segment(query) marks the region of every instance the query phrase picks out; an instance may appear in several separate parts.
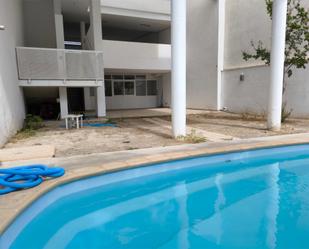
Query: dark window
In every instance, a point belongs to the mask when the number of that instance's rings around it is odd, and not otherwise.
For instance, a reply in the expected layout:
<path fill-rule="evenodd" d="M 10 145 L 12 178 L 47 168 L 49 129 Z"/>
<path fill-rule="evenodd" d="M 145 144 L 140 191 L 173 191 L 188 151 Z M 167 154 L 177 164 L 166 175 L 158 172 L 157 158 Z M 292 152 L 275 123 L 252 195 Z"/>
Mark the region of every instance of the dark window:
<path fill-rule="evenodd" d="M 146 96 L 146 81 L 144 80 L 136 80 L 136 96 Z"/>
<path fill-rule="evenodd" d="M 107 79 L 111 79 L 111 75 L 105 75 L 104 78 Z"/>
<path fill-rule="evenodd" d="M 124 79 L 127 80 L 134 80 L 135 78 L 135 76 L 133 75 L 124 75 Z"/>
<path fill-rule="evenodd" d="M 122 81 L 114 81 L 114 95 L 124 95 L 124 82 Z"/>
<path fill-rule="evenodd" d="M 125 84 L 125 95 L 134 95 L 134 81 L 126 81 Z"/>
<path fill-rule="evenodd" d="M 122 80 L 123 79 L 123 75 L 113 75 L 112 78 L 118 80 Z"/>
<path fill-rule="evenodd" d="M 153 95 L 157 95 L 157 84 L 156 80 L 148 80 L 147 83 L 147 95 L 149 96 Z"/>
<path fill-rule="evenodd" d="M 106 80 L 105 83 L 105 96 L 112 96 L 112 82 L 110 80 Z"/>

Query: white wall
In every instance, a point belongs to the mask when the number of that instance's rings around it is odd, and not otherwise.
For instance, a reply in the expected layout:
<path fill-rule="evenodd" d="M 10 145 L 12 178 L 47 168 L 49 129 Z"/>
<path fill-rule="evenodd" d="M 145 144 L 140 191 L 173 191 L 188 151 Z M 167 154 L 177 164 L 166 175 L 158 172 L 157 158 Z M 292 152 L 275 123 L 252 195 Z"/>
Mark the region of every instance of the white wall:
<path fill-rule="evenodd" d="M 25 30 L 25 46 L 36 47 L 57 48 L 56 41 L 56 37 L 55 20 L 53 0 L 24 0 L 23 3 L 24 18 Z"/>
<path fill-rule="evenodd" d="M 158 106 L 158 100 L 157 96 L 113 96 L 111 97 L 106 97 L 106 107 L 108 110 L 125 109 L 129 109 L 148 108 L 153 108 Z"/>
<path fill-rule="evenodd" d="M 271 22 L 269 17 L 266 12 L 265 0 L 231 0 L 233 1 L 226 0 L 226 11 L 225 34 L 224 68 L 227 68 L 260 64 L 262 63 L 252 60 L 247 62 L 242 59 L 242 51 L 252 51 L 250 44 L 251 41 L 255 41 L 262 40 L 268 48 L 270 48 L 271 38 Z"/>
<path fill-rule="evenodd" d="M 256 41 L 261 40 L 269 49 L 271 45 L 271 22 L 269 17 L 266 12 L 265 0 L 234 0 L 232 1 L 226 1 L 226 18 L 224 67 L 222 87 L 222 106 L 233 112 L 240 112 L 267 113 L 269 84 L 270 78 L 270 68 L 266 66 L 261 66 L 262 62 L 251 60 L 247 62 L 242 59 L 242 50 L 252 51 L 250 44 L 251 41 Z M 288 109 L 293 109 L 292 116 L 297 117 L 309 117 L 309 67 L 304 70 L 293 70 L 294 73 L 288 81 L 287 90 L 283 100 L 287 103 Z M 305 0 L 300 3 L 309 8 L 309 0 Z M 245 79 L 242 83 L 239 79 L 240 73 L 244 73 Z"/>
<path fill-rule="evenodd" d="M 129 42 L 117 41 L 103 40 L 101 44 L 100 50 L 104 51 L 104 67 L 107 69 L 123 69 L 146 70 L 158 70 L 167 71 L 171 70 L 171 46 L 167 44 L 153 44 L 147 43 Z"/>
<path fill-rule="evenodd" d="M 22 127 L 25 114 L 22 90 L 18 86 L 17 66 L 16 65 L 15 46 L 23 46 L 23 37 L 22 0 L 1 0 L 0 5 L 0 25 L 5 25 L 5 31 L 0 31 L 0 103 L 0 147 L 4 144 L 10 135 L 13 135 L 16 131 Z"/>
<path fill-rule="evenodd" d="M 258 67 L 252 67 L 240 69 L 231 70 L 227 70 L 223 72 L 222 83 L 222 106 L 227 108 L 229 111 L 239 113 L 245 112 L 256 113 L 264 113 L 267 111 L 269 83 L 270 71 L 268 66 L 262 66 Z M 244 81 L 240 81 L 240 75 L 242 72 L 244 75 Z"/>
<path fill-rule="evenodd" d="M 216 67 L 217 61 L 217 38 L 218 34 L 217 7 L 217 1 L 207 0 L 192 0 L 187 2 L 187 108 L 216 109 L 217 105 L 217 71 Z"/>

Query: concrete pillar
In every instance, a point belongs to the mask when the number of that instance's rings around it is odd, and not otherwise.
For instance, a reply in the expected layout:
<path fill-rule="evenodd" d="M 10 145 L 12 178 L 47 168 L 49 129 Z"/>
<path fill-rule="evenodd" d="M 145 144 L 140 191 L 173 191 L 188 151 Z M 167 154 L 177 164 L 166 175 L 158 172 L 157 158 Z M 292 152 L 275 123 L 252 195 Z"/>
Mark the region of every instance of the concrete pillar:
<path fill-rule="evenodd" d="M 68 115 L 68 103 L 67 92 L 67 88 L 65 87 L 59 87 L 59 92 L 60 106 L 61 118 L 64 118 L 64 116 Z"/>
<path fill-rule="evenodd" d="M 171 25 L 172 55 L 172 101 L 171 105 L 172 109 L 172 117 L 173 137 L 186 136 L 186 0 L 171 0 L 171 14 L 172 18 Z"/>
<path fill-rule="evenodd" d="M 283 80 L 285 53 L 284 55 L 285 49 L 286 23 L 287 11 L 287 0 L 274 0 L 273 4 L 272 21 L 272 38 L 271 61 L 271 69 L 270 90 L 269 95 L 268 118 L 268 128 L 274 130 L 280 130 L 281 126 L 281 114 L 282 102 Z"/>
<path fill-rule="evenodd" d="M 61 3 L 61 0 L 54 0 L 54 6 L 55 24 L 56 38 L 56 42 L 57 48 L 62 49 L 66 48 L 65 47 L 64 42 L 64 36 L 63 19 Z"/>
<path fill-rule="evenodd" d="M 103 38 L 102 40 L 102 30 L 101 9 L 101 5 L 100 0 L 91 0 L 90 11 L 90 25 L 93 43 L 93 49 L 96 50 L 100 50 Z M 104 84 L 103 82 L 103 86 L 97 87 L 96 92 L 96 103 L 97 108 L 96 112 L 98 117 L 102 117 L 106 116 L 105 92 Z"/>
<path fill-rule="evenodd" d="M 102 28 L 101 9 L 101 5 L 100 0 L 91 0 L 90 9 L 90 27 L 92 36 L 93 44 L 93 50 L 99 50 L 101 46 L 102 42 Z"/>
<path fill-rule="evenodd" d="M 217 110 L 221 110 L 222 108 L 222 73 L 224 65 L 224 61 L 225 33 L 225 4 L 226 0 L 219 0 L 218 3 L 218 49 L 217 76 Z"/>
<path fill-rule="evenodd" d="M 81 42 L 81 46 L 83 50 L 86 49 L 85 43 L 86 31 L 85 22 L 81 21 L 83 22 L 80 22 L 80 30 Z"/>
<path fill-rule="evenodd" d="M 96 113 L 97 117 L 105 117 L 106 115 L 106 110 L 105 93 L 105 88 L 103 83 L 103 86 L 97 87 L 96 90 L 96 101 L 97 105 L 96 108 Z"/>

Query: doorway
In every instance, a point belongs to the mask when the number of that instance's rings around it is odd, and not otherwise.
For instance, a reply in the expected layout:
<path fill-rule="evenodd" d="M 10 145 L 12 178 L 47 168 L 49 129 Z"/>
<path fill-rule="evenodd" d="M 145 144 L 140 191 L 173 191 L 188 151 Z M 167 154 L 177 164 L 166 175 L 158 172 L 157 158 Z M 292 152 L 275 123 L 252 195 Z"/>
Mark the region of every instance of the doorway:
<path fill-rule="evenodd" d="M 67 88 L 68 105 L 68 109 L 69 113 L 84 112 L 85 108 L 84 99 L 84 89 L 82 88 Z"/>

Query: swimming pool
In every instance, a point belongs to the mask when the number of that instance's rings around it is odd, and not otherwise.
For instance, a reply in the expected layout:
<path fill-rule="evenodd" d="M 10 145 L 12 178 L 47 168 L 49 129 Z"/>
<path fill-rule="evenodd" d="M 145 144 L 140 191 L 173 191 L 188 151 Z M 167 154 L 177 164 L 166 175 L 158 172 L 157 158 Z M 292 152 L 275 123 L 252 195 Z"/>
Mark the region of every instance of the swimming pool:
<path fill-rule="evenodd" d="M 190 158 L 112 173 L 70 183 L 59 187 L 43 196 L 22 213 L 1 237 L 0 248 L 135 248 L 279 248 L 309 248 L 309 144 L 268 149 L 263 149 L 203 157 Z"/>

